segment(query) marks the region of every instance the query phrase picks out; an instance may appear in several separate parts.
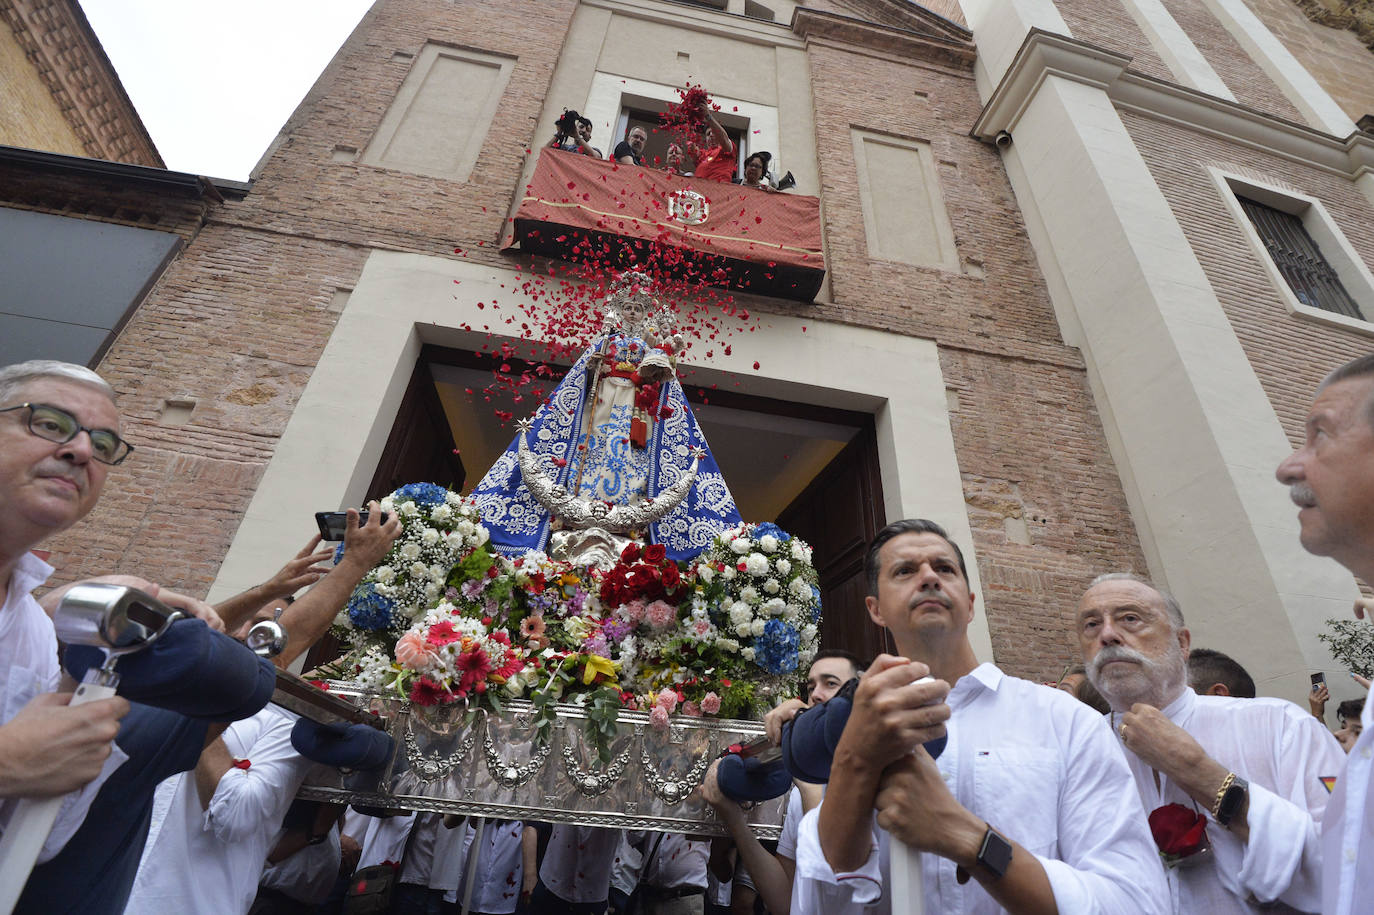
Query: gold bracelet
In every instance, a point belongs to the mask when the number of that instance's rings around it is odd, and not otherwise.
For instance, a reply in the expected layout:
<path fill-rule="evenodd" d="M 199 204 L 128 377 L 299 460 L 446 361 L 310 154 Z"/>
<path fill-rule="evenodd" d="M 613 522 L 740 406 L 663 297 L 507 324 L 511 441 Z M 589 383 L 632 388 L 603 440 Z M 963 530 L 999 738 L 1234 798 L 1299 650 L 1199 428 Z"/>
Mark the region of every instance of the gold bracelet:
<path fill-rule="evenodd" d="M 1222 802 L 1227 792 L 1232 786 L 1236 778 L 1235 772 L 1228 772 L 1221 785 L 1218 791 L 1211 810 L 1213 818 L 1216 819 L 1219 813 Z"/>

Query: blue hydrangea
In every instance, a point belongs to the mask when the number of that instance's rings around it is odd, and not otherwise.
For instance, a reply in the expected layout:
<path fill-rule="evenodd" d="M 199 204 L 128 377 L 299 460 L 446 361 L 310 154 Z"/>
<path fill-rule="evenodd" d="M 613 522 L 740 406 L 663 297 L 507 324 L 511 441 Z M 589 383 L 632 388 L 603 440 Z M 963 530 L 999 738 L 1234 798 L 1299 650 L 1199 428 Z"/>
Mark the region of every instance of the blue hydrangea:
<path fill-rule="evenodd" d="M 771 535 L 781 542 L 785 542 L 790 540 L 791 536 L 771 522 L 764 522 L 756 525 L 753 534 L 754 538 L 760 538 L 766 535 Z"/>
<path fill-rule="evenodd" d="M 800 636 L 795 628 L 776 617 L 766 623 L 763 635 L 754 641 L 755 655 L 755 662 L 766 671 L 773 674 L 783 674 L 792 672 L 797 668 L 799 660 L 798 655 Z"/>
<path fill-rule="evenodd" d="M 347 611 L 350 619 L 357 628 L 370 631 L 386 630 L 392 622 L 392 614 L 395 604 L 393 600 L 376 593 L 371 584 L 365 583 L 357 588 L 347 604 Z"/>
<path fill-rule="evenodd" d="M 423 507 L 430 507 L 438 505 L 444 502 L 448 493 L 444 487 L 429 483 L 412 483 L 400 488 L 395 492 L 393 497 L 396 502 L 411 500 Z"/>
<path fill-rule="evenodd" d="M 813 599 L 813 604 L 810 611 L 811 615 L 811 622 L 818 623 L 821 617 L 821 593 L 814 584 L 811 588 Z"/>

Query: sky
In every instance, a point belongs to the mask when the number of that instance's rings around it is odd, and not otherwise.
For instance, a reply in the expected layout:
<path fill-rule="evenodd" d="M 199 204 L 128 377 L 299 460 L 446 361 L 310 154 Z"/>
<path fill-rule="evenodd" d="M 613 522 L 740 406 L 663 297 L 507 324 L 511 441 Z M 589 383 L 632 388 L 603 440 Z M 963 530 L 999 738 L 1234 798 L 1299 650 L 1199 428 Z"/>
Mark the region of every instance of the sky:
<path fill-rule="evenodd" d="M 78 0 L 169 170 L 244 181 L 292 112 L 369 7 L 373 0 Z"/>

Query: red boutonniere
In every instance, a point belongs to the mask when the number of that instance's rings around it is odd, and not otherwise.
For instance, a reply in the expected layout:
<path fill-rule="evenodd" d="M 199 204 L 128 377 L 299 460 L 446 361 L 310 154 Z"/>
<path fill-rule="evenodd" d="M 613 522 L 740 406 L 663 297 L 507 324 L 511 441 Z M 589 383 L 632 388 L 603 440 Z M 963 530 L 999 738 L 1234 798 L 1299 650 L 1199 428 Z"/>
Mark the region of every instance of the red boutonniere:
<path fill-rule="evenodd" d="M 244 758 L 246 759 L 237 759 L 232 763 L 232 767 L 243 770 L 248 770 L 251 766 L 251 760 Z"/>
<path fill-rule="evenodd" d="M 1176 867 L 1210 849 L 1206 833 L 1206 819 L 1199 812 L 1180 804 L 1172 803 L 1153 810 L 1147 818 L 1154 838 L 1167 867 Z"/>

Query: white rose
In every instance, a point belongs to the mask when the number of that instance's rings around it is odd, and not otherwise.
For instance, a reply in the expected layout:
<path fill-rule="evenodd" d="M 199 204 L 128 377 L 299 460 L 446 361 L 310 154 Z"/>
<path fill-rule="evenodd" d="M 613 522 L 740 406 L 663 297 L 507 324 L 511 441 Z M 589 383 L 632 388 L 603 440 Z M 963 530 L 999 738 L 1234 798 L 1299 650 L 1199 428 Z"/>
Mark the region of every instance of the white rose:
<path fill-rule="evenodd" d="M 436 583 L 441 584 L 445 582 L 448 576 L 448 569 L 441 565 L 436 564 L 429 567 L 429 578 Z"/>
<path fill-rule="evenodd" d="M 476 545 L 480 546 L 486 543 L 489 538 L 489 531 L 484 526 L 478 525 L 476 529 Z"/>
<path fill-rule="evenodd" d="M 445 499 L 449 505 L 458 506 L 463 503 L 463 497 L 459 494 L 449 490 L 446 494 Z"/>
<path fill-rule="evenodd" d="M 817 627 L 813 624 L 808 624 L 803 626 L 800 633 L 803 642 L 811 642 L 816 638 L 817 632 Z"/>
<path fill-rule="evenodd" d="M 418 516 L 419 510 L 414 502 L 407 502 L 402 504 L 398 511 L 401 516 L 411 518 Z"/>
<path fill-rule="evenodd" d="M 433 582 L 431 582 L 425 586 L 425 595 L 427 600 L 433 600 L 439 595 L 440 591 L 439 585 Z"/>
<path fill-rule="evenodd" d="M 731 652 L 735 652 L 739 650 L 739 642 L 733 638 L 721 637 L 716 640 L 716 645 L 723 650 Z"/>
<path fill-rule="evenodd" d="M 737 555 L 743 555 L 751 551 L 751 544 L 749 540 L 745 538 L 736 538 L 730 541 L 730 547 Z"/>
<path fill-rule="evenodd" d="M 725 566 L 721 572 L 722 579 L 726 581 L 732 581 L 736 576 L 736 570 L 734 566 Z"/>
<path fill-rule="evenodd" d="M 791 564 L 786 558 L 780 558 L 775 561 L 774 566 L 778 574 L 785 576 L 789 574 L 791 570 Z"/>
<path fill-rule="evenodd" d="M 759 600 L 759 595 L 756 589 L 751 586 L 746 586 L 740 593 L 741 600 L 750 604 L 756 604 Z"/>
<path fill-rule="evenodd" d="M 752 632 L 752 627 L 750 623 L 746 622 L 738 624 L 734 627 L 734 631 L 740 638 L 747 638 L 751 636 Z"/>
<path fill-rule="evenodd" d="M 452 510 L 448 504 L 439 504 L 431 513 L 431 520 L 442 523 L 448 521 L 452 516 Z"/>
<path fill-rule="evenodd" d="M 751 553 L 746 560 L 746 568 L 749 574 L 756 576 L 767 575 L 770 565 L 768 560 L 762 553 Z"/>
<path fill-rule="evenodd" d="M 419 557 L 421 550 L 419 545 L 411 541 L 406 541 L 399 549 L 399 554 L 403 559 L 410 560 L 414 560 Z"/>
<path fill-rule="evenodd" d="M 781 598 L 772 598 L 761 606 L 761 611 L 771 615 L 781 615 L 784 611 L 786 606 L 784 602 Z"/>
<path fill-rule="evenodd" d="M 458 522 L 455 527 L 456 531 L 465 537 L 470 536 L 475 532 L 475 525 L 470 521 L 465 519 Z"/>
<path fill-rule="evenodd" d="M 697 572 L 698 578 L 705 584 L 709 585 L 713 580 L 716 574 L 714 568 L 707 564 L 703 564 L 698 567 Z"/>
<path fill-rule="evenodd" d="M 526 684 L 524 679 L 521 674 L 517 673 L 508 678 L 506 684 L 507 693 L 513 698 L 519 698 L 523 696 L 526 688 Z"/>
<path fill-rule="evenodd" d="M 776 595 L 781 589 L 780 583 L 774 578 L 768 578 L 763 585 L 763 590 L 770 595 Z"/>
<path fill-rule="evenodd" d="M 753 616 L 751 609 L 746 603 L 740 601 L 734 603 L 729 610 L 730 621 L 735 624 L 746 623 L 752 620 Z"/>
<path fill-rule="evenodd" d="M 793 595 L 799 599 L 808 603 L 811 602 L 813 596 L 810 584 L 802 579 L 798 578 L 793 581 L 789 589 Z"/>
<path fill-rule="evenodd" d="M 440 538 L 440 532 L 432 528 L 426 528 L 421 531 L 420 538 L 423 544 L 430 545 L 437 543 Z"/>
<path fill-rule="evenodd" d="M 394 579 L 395 575 L 395 570 L 389 565 L 380 565 L 374 571 L 374 579 L 379 582 L 388 583 Z"/>
<path fill-rule="evenodd" d="M 793 559 L 800 561 L 808 561 L 807 551 L 799 540 L 793 539 L 790 552 Z"/>
<path fill-rule="evenodd" d="M 751 647 L 746 647 L 740 650 L 741 656 L 746 660 L 752 661 L 755 657 L 755 650 Z"/>
<path fill-rule="evenodd" d="M 420 562 L 414 562 L 409 566 L 408 571 L 410 575 L 413 579 L 428 578 L 429 572 L 428 566 Z"/>
<path fill-rule="evenodd" d="M 764 634 L 766 625 L 764 620 L 760 618 L 761 619 L 755 619 L 751 625 L 751 635 L 756 638 L 760 637 Z"/>
<path fill-rule="evenodd" d="M 775 536 L 766 534 L 758 540 L 762 551 L 770 553 L 776 551 L 779 542 Z"/>
<path fill-rule="evenodd" d="M 383 583 L 378 583 L 374 585 L 374 592 L 383 597 L 394 598 L 397 593 L 397 589 L 391 585 Z"/>

